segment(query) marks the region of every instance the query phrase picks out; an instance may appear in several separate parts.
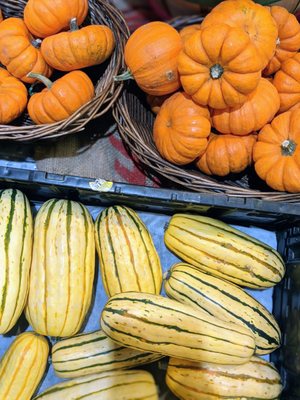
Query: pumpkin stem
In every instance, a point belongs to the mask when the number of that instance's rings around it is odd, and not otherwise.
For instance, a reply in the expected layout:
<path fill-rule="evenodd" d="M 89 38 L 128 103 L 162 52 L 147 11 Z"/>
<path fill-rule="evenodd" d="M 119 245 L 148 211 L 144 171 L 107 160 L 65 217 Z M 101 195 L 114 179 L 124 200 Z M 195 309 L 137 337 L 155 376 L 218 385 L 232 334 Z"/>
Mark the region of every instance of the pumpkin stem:
<path fill-rule="evenodd" d="M 38 73 L 31 72 L 27 74 L 27 77 L 39 80 L 40 81 L 49 89 L 51 89 L 53 82 L 51 80 L 44 76 Z"/>
<path fill-rule="evenodd" d="M 31 43 L 35 48 L 39 49 L 41 45 L 42 41 L 41 39 L 33 39 L 31 42 Z"/>
<path fill-rule="evenodd" d="M 281 145 L 281 152 L 283 156 L 289 156 L 293 155 L 297 146 L 297 144 L 292 140 L 284 140 Z"/>
<path fill-rule="evenodd" d="M 77 22 L 77 18 L 75 17 L 71 19 L 70 22 L 70 31 L 73 31 L 71 32 L 79 30 L 78 24 Z"/>
<path fill-rule="evenodd" d="M 224 71 L 223 67 L 219 64 L 214 64 L 210 69 L 210 75 L 212 79 L 219 79 L 222 75 Z"/>
<path fill-rule="evenodd" d="M 114 77 L 114 81 L 122 81 L 130 79 L 134 79 L 134 78 L 129 69 L 122 74 L 115 76 Z"/>
<path fill-rule="evenodd" d="M 276 46 L 279 46 L 281 42 L 280 43 L 280 38 L 278 37 L 276 41 Z"/>

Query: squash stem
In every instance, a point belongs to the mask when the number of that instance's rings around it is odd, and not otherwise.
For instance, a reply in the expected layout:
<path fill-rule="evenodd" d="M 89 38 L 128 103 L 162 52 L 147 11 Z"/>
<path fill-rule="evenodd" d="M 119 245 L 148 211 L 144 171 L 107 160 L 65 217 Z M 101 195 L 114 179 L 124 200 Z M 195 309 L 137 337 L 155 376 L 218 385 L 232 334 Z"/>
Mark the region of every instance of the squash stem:
<path fill-rule="evenodd" d="M 115 76 L 114 77 L 114 81 L 122 81 L 130 79 L 134 79 L 134 78 L 129 69 L 122 74 Z"/>
<path fill-rule="evenodd" d="M 27 74 L 27 77 L 39 80 L 40 81 L 49 89 L 51 89 L 53 82 L 51 80 L 44 76 L 38 73 L 31 72 Z"/>
<path fill-rule="evenodd" d="M 212 79 L 219 79 L 222 75 L 224 71 L 223 67 L 219 64 L 214 64 L 210 69 L 210 75 Z"/>
<path fill-rule="evenodd" d="M 39 49 L 41 46 L 42 40 L 37 38 L 38 39 L 33 39 L 31 42 L 31 43 L 35 48 Z"/>
<path fill-rule="evenodd" d="M 78 24 L 77 22 L 77 18 L 75 17 L 71 19 L 70 22 L 70 30 L 71 32 L 79 30 Z"/>
<path fill-rule="evenodd" d="M 281 143 L 281 152 L 283 156 L 289 156 L 293 155 L 296 149 L 297 145 L 293 140 L 287 140 L 289 139 L 285 140 Z"/>

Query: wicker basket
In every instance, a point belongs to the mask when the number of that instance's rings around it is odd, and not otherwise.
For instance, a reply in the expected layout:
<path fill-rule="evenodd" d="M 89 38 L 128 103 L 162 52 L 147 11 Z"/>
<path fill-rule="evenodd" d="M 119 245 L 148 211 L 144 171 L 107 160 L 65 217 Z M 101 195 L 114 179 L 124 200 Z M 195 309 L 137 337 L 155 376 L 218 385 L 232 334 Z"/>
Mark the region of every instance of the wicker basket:
<path fill-rule="evenodd" d="M 210 177 L 191 167 L 180 167 L 172 164 L 161 157 L 156 148 L 152 136 L 152 131 L 155 115 L 151 112 L 146 100 L 146 96 L 133 81 L 132 83 L 128 83 L 122 94 L 115 104 L 113 113 L 119 129 L 120 134 L 128 150 L 137 161 L 139 162 L 146 172 L 150 171 L 159 176 L 166 178 L 169 183 L 179 185 L 189 190 L 200 192 L 217 192 L 224 193 L 230 196 L 249 197 L 275 201 L 300 202 L 300 194 L 290 194 L 283 192 L 276 192 L 271 189 L 256 175 L 253 166 L 237 176 L 229 176 L 222 178 Z M 177 29 L 182 28 L 187 25 L 201 22 L 200 16 L 192 16 L 188 17 L 178 17 L 169 22 Z"/>
<path fill-rule="evenodd" d="M 121 13 L 106 0 L 89 0 L 89 13 L 84 24 L 103 24 L 108 26 L 112 29 L 115 36 L 116 46 L 113 53 L 109 59 L 103 64 L 85 69 L 85 72 L 89 75 L 93 82 L 95 87 L 95 97 L 67 119 L 53 124 L 39 125 L 34 125 L 26 113 L 22 117 L 8 125 L 0 125 L 0 140 L 9 140 L 26 142 L 57 137 L 71 134 L 82 130 L 88 122 L 104 114 L 107 110 L 111 108 L 121 92 L 122 88 L 122 83 L 116 83 L 113 78 L 119 71 L 124 69 L 124 61 L 123 56 L 124 50 L 124 46 L 129 36 L 129 31 L 126 23 Z M 0 0 L 0 7 L 5 18 L 12 17 L 22 17 L 27 0 Z M 54 80 L 56 75 L 60 76 L 58 72 L 53 75 Z"/>

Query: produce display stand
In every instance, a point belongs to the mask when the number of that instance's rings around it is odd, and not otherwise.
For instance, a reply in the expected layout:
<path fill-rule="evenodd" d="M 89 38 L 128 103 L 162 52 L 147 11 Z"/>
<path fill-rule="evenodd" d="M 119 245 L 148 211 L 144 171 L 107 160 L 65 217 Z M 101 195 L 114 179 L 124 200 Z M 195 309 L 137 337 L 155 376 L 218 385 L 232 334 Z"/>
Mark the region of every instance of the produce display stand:
<path fill-rule="evenodd" d="M 13 167 L 6 162 L 6 166 L 0 166 L 0 189 L 15 187 L 22 190 L 29 198 L 35 211 L 48 198 L 66 198 L 79 201 L 95 211 L 94 217 L 100 209 L 115 204 L 122 204 L 133 208 L 147 220 L 154 230 L 154 221 L 160 218 L 165 221 L 176 212 L 184 212 L 202 214 L 219 219 L 231 224 L 243 227 L 251 234 L 252 230 L 258 229 L 258 236 L 263 232 L 271 232 L 276 239 L 278 249 L 286 261 L 287 273 L 283 281 L 274 288 L 272 299 L 273 303 L 273 312 L 279 323 L 283 334 L 282 345 L 280 349 L 271 354 L 270 358 L 280 370 L 285 387 L 284 398 L 296 400 L 300 397 L 300 393 L 296 386 L 299 369 L 299 340 L 300 334 L 299 317 L 300 259 L 299 247 L 300 237 L 300 204 L 291 204 L 261 200 L 252 198 L 240 198 L 230 197 L 223 194 L 197 193 L 182 191 L 175 191 L 168 189 L 156 189 L 119 183 L 106 183 L 100 180 L 94 180 L 73 176 L 61 176 L 33 170 Z M 172 395 L 166 391 L 164 384 L 164 372 L 163 362 L 150 369 L 159 380 L 161 389 L 164 393 L 164 399 L 175 399 Z M 96 329 L 99 320 L 93 316 L 101 313 L 99 309 L 91 313 L 93 327 Z M 52 382 L 51 369 L 42 384 L 44 388 Z M 102 300 L 94 308 L 105 301 L 105 296 L 102 292 L 97 294 Z M 101 285 L 99 277 L 97 291 L 101 291 Z M 260 290 L 255 295 L 260 299 Z M 165 226 L 160 225 L 161 233 Z M 10 341 L 12 337 L 5 338 Z"/>

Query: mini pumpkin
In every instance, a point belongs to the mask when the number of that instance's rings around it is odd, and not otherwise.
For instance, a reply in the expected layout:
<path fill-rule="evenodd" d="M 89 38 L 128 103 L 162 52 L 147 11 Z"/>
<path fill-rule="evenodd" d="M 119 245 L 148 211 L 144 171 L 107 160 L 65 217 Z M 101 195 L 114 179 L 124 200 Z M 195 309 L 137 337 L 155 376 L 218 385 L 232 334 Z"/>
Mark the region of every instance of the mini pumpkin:
<path fill-rule="evenodd" d="M 239 173 L 246 169 L 252 162 L 252 155 L 253 147 L 257 139 L 257 135 L 240 136 L 228 135 L 217 135 L 211 132 L 207 148 L 203 155 L 197 160 L 196 165 L 201 171 L 208 175 L 226 176 L 231 173 Z"/>
<path fill-rule="evenodd" d="M 276 48 L 275 53 L 270 61 L 264 71 L 263 70 L 264 75 L 270 75 L 274 73 L 279 70 L 281 65 L 283 61 L 293 56 L 300 48 L 300 25 L 295 15 L 288 12 L 284 7 L 277 6 L 273 6 L 269 8 L 273 18 L 276 23 L 278 30 L 278 37 L 276 43 Z"/>
<path fill-rule="evenodd" d="M 47 77 L 51 76 L 53 70 L 46 62 L 43 57 L 39 48 L 41 42 L 34 40 L 22 19 L 11 17 L 1 22 L 0 27 L 0 61 L 12 75 L 27 83 L 33 83 L 35 79 L 27 77 L 28 73 L 33 72 L 42 74 Z"/>
<path fill-rule="evenodd" d="M 218 132 L 225 134 L 232 134 L 242 136 L 261 129 L 264 125 L 272 120 L 279 109 L 280 101 L 278 93 L 275 87 L 266 78 L 261 78 L 255 91 L 249 95 L 246 101 L 243 105 L 219 110 L 211 109 L 212 123 Z"/>
<path fill-rule="evenodd" d="M 32 120 L 37 124 L 49 124 L 63 120 L 69 117 L 74 113 L 82 106 L 91 100 L 94 96 L 94 86 L 87 74 L 81 71 L 71 71 L 52 83 L 49 79 L 38 74 L 29 74 L 43 83 L 48 87 L 42 90 L 42 92 L 33 94 L 28 103 L 28 113 Z"/>
<path fill-rule="evenodd" d="M 256 48 L 261 60 L 261 68 L 265 68 L 268 63 L 274 54 L 278 35 L 278 30 L 275 22 L 271 15 L 269 8 L 261 5 L 251 0 L 228 0 L 223 1 L 213 8 L 211 12 L 205 17 L 202 23 L 202 28 L 221 23 L 225 23 L 233 27 L 237 27 L 244 30 L 244 31 L 249 37 Z"/>
<path fill-rule="evenodd" d="M 292 57 L 284 61 L 281 65 L 280 70 L 275 73 L 273 80 L 273 84 L 276 88 L 279 94 L 280 100 L 280 106 L 279 111 L 280 113 L 300 107 L 300 53 L 297 53 Z"/>
<path fill-rule="evenodd" d="M 32 34 L 39 38 L 44 38 L 48 36 L 53 35 L 63 30 L 68 29 L 71 19 L 76 18 L 79 25 L 81 25 L 87 16 L 88 10 L 88 0 L 28 0 L 28 1 L 24 9 L 24 19 L 25 23 Z"/>
<path fill-rule="evenodd" d="M 0 124 L 8 124 L 17 118 L 22 114 L 26 107 L 27 103 L 27 90 L 24 84 L 16 78 L 11 75 L 8 71 L 3 68 L 0 68 Z"/>
<path fill-rule="evenodd" d="M 196 32 L 201 29 L 201 24 L 194 24 L 186 26 L 181 29 L 180 29 L 179 33 L 182 39 L 184 40 L 190 36 L 192 34 Z"/>
<path fill-rule="evenodd" d="M 199 106 L 186 94 L 182 92 L 177 92 L 168 98 L 162 105 L 155 119 L 153 130 L 153 136 L 155 144 L 162 157 L 174 164 L 179 165 L 184 165 L 194 161 L 196 157 L 200 155 L 205 151 L 211 129 L 209 110 L 205 107 Z"/>
<path fill-rule="evenodd" d="M 126 43 L 124 51 L 125 62 L 129 70 L 123 74 L 114 78 L 117 81 L 135 78 L 136 83 L 145 93 L 158 96 L 172 93 L 179 89 L 180 84 L 177 67 L 177 63 L 178 55 L 182 47 L 182 41 L 180 36 L 176 29 L 164 22 L 154 21 L 143 25 L 135 30 Z"/>
<path fill-rule="evenodd" d="M 77 24 L 76 17 L 70 22 L 70 31 L 66 32 L 62 32 L 48 37 L 43 40 L 41 47 L 42 54 L 48 64 L 55 69 L 62 71 L 70 71 L 84 68 L 102 63 L 109 58 L 112 53 L 115 46 L 114 34 L 110 28 L 104 25 L 90 25 L 79 29 Z"/>
<path fill-rule="evenodd" d="M 258 134 L 258 140 L 254 147 L 253 156 L 255 170 L 259 177 L 267 183 L 267 185 L 276 190 L 294 193 L 300 192 L 300 109 L 285 112 L 275 117 L 271 123 L 266 125 Z"/>
<path fill-rule="evenodd" d="M 178 68 L 182 85 L 185 92 L 191 96 L 196 103 L 203 105 L 207 105 L 216 109 L 222 109 L 242 104 L 246 101 L 248 94 L 255 90 L 261 77 L 261 61 L 254 46 L 245 32 L 239 28 L 234 28 L 224 24 L 218 24 L 214 25 L 210 25 L 193 34 L 184 41 L 183 48 L 178 57 Z"/>

